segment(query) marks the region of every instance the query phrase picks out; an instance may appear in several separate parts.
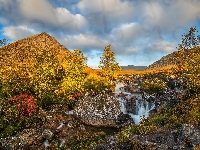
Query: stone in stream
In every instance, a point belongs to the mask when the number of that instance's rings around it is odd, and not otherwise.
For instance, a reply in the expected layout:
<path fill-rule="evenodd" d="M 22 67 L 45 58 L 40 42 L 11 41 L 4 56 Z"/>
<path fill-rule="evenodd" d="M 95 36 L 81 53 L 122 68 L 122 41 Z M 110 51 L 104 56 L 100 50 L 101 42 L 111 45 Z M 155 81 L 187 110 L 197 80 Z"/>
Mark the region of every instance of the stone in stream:
<path fill-rule="evenodd" d="M 130 97 L 132 98 L 127 99 L 125 105 L 127 113 L 135 113 L 136 111 L 136 103 L 137 97 L 135 96 Z"/>

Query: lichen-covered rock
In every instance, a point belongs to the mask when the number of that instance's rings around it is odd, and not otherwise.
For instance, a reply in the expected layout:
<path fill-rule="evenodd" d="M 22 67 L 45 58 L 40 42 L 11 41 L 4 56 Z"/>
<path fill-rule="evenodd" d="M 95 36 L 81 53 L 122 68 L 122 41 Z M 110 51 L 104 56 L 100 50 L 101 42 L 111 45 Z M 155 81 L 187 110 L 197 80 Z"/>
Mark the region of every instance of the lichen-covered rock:
<path fill-rule="evenodd" d="M 120 105 L 119 103 L 114 96 L 110 96 L 109 94 L 100 94 L 96 96 L 87 96 L 80 100 L 74 110 L 74 114 L 79 118 L 86 124 L 96 126 L 104 126 L 117 127 L 117 123 L 118 116 L 121 112 Z"/>
<path fill-rule="evenodd" d="M 49 139 L 47 140 L 51 140 L 54 134 L 53 135 L 53 131 L 52 133 L 49 129 L 45 129 L 42 134 L 44 138 Z"/>

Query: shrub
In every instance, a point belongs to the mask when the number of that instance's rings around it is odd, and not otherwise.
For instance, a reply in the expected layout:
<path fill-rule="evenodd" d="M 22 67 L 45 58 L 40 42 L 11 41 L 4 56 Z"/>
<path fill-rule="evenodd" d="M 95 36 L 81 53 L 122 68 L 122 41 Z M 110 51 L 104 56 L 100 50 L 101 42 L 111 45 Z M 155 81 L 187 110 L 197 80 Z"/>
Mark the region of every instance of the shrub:
<path fill-rule="evenodd" d="M 21 94 L 8 99 L 1 99 L 0 102 L 0 137 L 6 137 L 11 136 L 15 134 L 26 126 L 30 125 L 30 124 L 38 122 L 37 115 L 38 110 L 37 108 L 36 101 L 34 97 L 27 94 Z"/>
<path fill-rule="evenodd" d="M 50 100 L 54 99 L 54 92 L 58 87 L 62 79 L 64 71 L 57 58 L 56 57 L 56 52 L 49 50 L 40 50 L 32 48 L 22 51 L 16 52 L 16 54 L 10 53 L 3 50 L 0 54 L 2 58 L 0 62 L 1 68 L 0 73 L 1 89 L 1 93 L 0 97 L 3 98 L 11 97 L 18 94 L 23 93 L 28 93 L 35 96 L 37 98 L 39 106 L 44 106 L 47 99 Z"/>
<path fill-rule="evenodd" d="M 142 82 L 142 86 L 144 91 L 151 94 L 156 93 L 156 94 L 161 93 L 162 93 L 163 90 L 166 85 L 164 84 L 166 83 L 161 80 L 156 79 L 152 80 L 149 80 L 147 79 Z"/>
<path fill-rule="evenodd" d="M 84 84 L 84 89 L 87 91 L 91 91 L 91 90 L 95 92 L 99 92 L 106 89 L 110 89 L 111 88 L 111 84 L 105 79 L 107 78 L 104 78 L 96 74 L 92 73 L 90 73 L 86 78 Z"/>
<path fill-rule="evenodd" d="M 81 92 L 84 82 L 86 75 L 84 71 L 86 67 L 85 60 L 86 62 L 86 57 L 84 57 L 81 51 L 77 49 L 67 55 L 61 56 L 58 54 L 57 50 L 50 50 L 48 49 L 44 50 L 40 50 L 32 48 L 26 48 L 28 49 L 19 50 L 16 54 L 9 51 L 9 50 L 0 52 L 0 56 L 4 59 L 1 59 L 0 64 L 1 68 L 0 69 L 0 97 L 3 98 L 11 97 L 18 94 L 23 93 L 28 93 L 35 96 L 37 98 L 39 106 L 42 106 L 42 108 L 46 108 L 50 105 L 54 103 L 62 103 L 69 100 L 70 104 L 72 102 L 70 98 L 74 93 Z"/>
<path fill-rule="evenodd" d="M 33 114 L 34 113 L 35 113 L 37 108 L 36 101 L 34 97 L 27 94 L 26 93 L 24 94 L 21 93 L 20 95 L 16 96 L 12 97 L 14 98 L 9 98 L 8 101 L 11 105 L 16 105 L 18 110 L 18 116 L 16 117 L 22 116 L 23 118 L 21 119 L 24 119 L 24 117 L 32 116 Z"/>

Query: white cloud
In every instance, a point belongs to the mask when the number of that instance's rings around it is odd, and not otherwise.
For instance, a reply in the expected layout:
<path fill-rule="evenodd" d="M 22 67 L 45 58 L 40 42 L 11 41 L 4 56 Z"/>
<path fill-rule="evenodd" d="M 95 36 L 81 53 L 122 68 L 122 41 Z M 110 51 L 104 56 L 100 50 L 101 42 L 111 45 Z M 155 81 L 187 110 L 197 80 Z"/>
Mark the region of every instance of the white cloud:
<path fill-rule="evenodd" d="M 64 40 L 66 44 L 64 44 L 68 46 L 66 47 L 70 47 L 74 49 L 76 48 L 80 49 L 81 47 L 85 49 L 82 50 L 100 49 L 104 48 L 104 46 L 108 44 L 108 41 L 102 39 L 97 36 L 89 34 L 81 34 L 77 35 L 67 36 Z"/>
<path fill-rule="evenodd" d="M 18 40 L 32 35 L 36 34 L 36 32 L 34 30 L 30 29 L 25 26 L 19 26 L 17 27 L 12 26 L 8 27 L 4 27 L 3 29 L 3 33 L 4 35 L 9 37 L 14 40 Z"/>
<path fill-rule="evenodd" d="M 142 29 L 138 23 L 130 23 L 128 24 L 124 24 L 117 28 L 113 30 L 113 37 L 117 38 L 117 39 L 121 38 L 121 39 L 126 41 L 129 40 L 131 41 L 140 36 L 142 33 L 143 32 Z"/>
<path fill-rule="evenodd" d="M 83 28 L 90 26 L 89 25 L 85 18 L 81 15 L 80 14 L 72 15 L 67 9 L 63 8 L 58 8 L 55 10 L 56 14 L 57 20 L 61 26 L 62 25 L 63 25 L 67 27 L 68 28 L 70 28 L 76 30 Z"/>
<path fill-rule="evenodd" d="M 46 0 L 28 0 L 30 1 L 24 0 L 20 0 L 19 3 L 19 9 L 20 15 L 22 15 L 26 20 L 26 22 L 29 22 L 33 20 L 39 20 L 43 22 L 48 29 L 48 26 L 53 27 L 58 27 L 56 28 L 62 27 L 63 29 L 63 27 L 67 30 L 80 30 L 80 29 L 88 26 L 87 20 L 81 15 L 79 14 L 74 15 L 69 11 L 65 8 L 60 8 L 62 7 L 56 8 L 52 7 L 52 5 Z"/>
<path fill-rule="evenodd" d="M 126 2 L 128 1 L 123 2 L 119 0 L 97 0 L 93 1 L 87 0 L 81 0 L 78 4 L 77 6 L 88 21 L 89 21 L 92 32 L 97 32 L 97 34 L 101 33 L 102 34 L 110 34 L 111 31 L 113 27 L 117 27 L 125 22 L 131 22 L 134 18 L 137 12 L 136 8 L 135 8 L 131 2 Z"/>
<path fill-rule="evenodd" d="M 191 25 L 191 23 L 195 21 L 197 19 L 196 16 L 196 15 L 199 11 L 199 7 L 196 5 L 192 4 L 192 1 L 184 0 L 173 2 L 170 5 L 170 2 L 166 1 L 160 1 L 154 0 L 147 3 L 144 3 L 143 8 L 141 11 L 141 22 L 144 29 L 151 30 L 155 27 L 160 29 L 162 33 L 165 33 L 172 34 L 172 32 L 176 27 L 183 26 L 187 27 Z"/>
<path fill-rule="evenodd" d="M 170 53 L 176 50 L 176 47 L 177 43 L 172 43 L 167 41 L 161 40 L 157 40 L 159 41 L 154 41 L 150 44 L 149 44 L 145 47 L 146 51 L 152 51 L 156 52 L 157 51 L 162 52 L 166 52 Z"/>

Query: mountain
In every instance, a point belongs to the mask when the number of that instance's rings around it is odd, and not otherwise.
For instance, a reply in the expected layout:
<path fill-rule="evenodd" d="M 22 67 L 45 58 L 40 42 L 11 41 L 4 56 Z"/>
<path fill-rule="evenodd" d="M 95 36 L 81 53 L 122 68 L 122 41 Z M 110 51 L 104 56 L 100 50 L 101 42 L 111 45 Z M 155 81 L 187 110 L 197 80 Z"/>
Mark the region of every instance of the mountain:
<path fill-rule="evenodd" d="M 42 34 L 38 34 L 19 40 L 14 42 L 7 45 L 8 46 L 4 46 L 0 49 L 2 54 L 2 52 L 4 52 L 8 53 L 6 54 L 13 53 L 21 53 L 19 54 L 23 55 L 23 51 L 24 52 L 31 49 L 31 48 L 35 48 L 39 50 L 41 50 L 43 49 L 56 51 L 58 55 L 66 55 L 70 54 L 70 51 L 65 47 L 59 43 L 56 39 L 45 32 L 40 33 Z"/>
<path fill-rule="evenodd" d="M 36 49 L 39 53 L 41 49 L 42 50 L 51 50 L 57 58 L 61 64 L 65 67 L 65 62 L 64 60 L 68 59 L 68 57 L 71 53 L 67 48 L 59 43 L 56 39 L 45 32 L 42 32 L 42 33 L 31 36 L 14 42 L 0 48 L 0 59 L 7 59 L 7 56 L 15 54 L 13 55 L 15 55 L 14 59 L 19 59 L 19 57 L 23 57 L 21 58 L 28 57 L 29 55 L 29 53 L 32 48 Z"/>
<path fill-rule="evenodd" d="M 20 40 L 14 41 L 16 42 L 11 43 L 6 46 L 3 46 L 2 49 L 6 49 L 9 48 L 14 49 L 12 48 L 16 49 L 20 47 L 20 48 L 35 47 L 33 48 L 48 49 L 59 48 L 61 51 L 61 49 L 67 51 L 69 50 L 66 48 L 57 41 L 56 39 L 45 32 L 42 32 L 42 33 L 31 36 Z"/>

